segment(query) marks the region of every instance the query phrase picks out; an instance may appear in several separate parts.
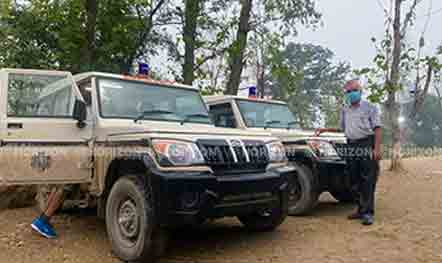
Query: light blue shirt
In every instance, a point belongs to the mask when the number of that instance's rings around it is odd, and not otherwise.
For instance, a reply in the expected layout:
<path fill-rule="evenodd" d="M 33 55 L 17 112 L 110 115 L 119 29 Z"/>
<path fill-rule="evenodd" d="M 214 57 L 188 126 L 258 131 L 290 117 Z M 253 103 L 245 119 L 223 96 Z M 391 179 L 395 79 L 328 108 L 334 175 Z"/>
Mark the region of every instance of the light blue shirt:
<path fill-rule="evenodd" d="M 353 107 L 346 105 L 342 108 L 341 113 L 340 122 L 341 128 L 344 132 L 347 138 L 353 140 L 362 139 L 374 134 L 375 128 L 383 126 L 382 125 L 379 108 L 375 105 L 368 102 L 369 101 L 361 100 L 359 107 Z"/>

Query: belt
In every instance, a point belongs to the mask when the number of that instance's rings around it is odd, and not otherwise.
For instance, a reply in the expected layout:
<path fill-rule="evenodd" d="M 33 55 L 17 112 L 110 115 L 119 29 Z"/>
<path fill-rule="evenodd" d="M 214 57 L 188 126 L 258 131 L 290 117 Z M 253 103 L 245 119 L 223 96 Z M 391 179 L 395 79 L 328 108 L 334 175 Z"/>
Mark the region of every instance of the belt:
<path fill-rule="evenodd" d="M 374 144 L 374 136 L 368 136 L 368 137 L 357 139 L 347 139 L 347 142 L 350 144 Z"/>

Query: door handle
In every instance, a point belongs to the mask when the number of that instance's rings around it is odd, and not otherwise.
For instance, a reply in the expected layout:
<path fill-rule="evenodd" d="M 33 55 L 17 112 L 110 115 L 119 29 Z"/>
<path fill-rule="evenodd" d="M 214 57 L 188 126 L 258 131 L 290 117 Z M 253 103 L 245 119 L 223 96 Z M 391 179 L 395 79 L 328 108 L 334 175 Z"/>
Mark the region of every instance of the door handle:
<path fill-rule="evenodd" d="M 8 123 L 7 126 L 8 129 L 23 129 L 23 123 Z"/>

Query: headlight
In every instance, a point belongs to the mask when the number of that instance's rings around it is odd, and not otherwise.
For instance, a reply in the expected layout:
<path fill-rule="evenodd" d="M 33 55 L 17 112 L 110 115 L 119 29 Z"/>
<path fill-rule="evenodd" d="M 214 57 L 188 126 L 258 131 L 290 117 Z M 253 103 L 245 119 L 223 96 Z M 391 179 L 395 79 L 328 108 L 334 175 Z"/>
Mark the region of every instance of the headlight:
<path fill-rule="evenodd" d="M 194 143 L 181 141 L 169 140 L 157 140 L 152 140 L 153 147 L 158 157 L 159 164 L 162 166 L 179 166 L 202 165 L 206 163 L 198 147 Z"/>
<path fill-rule="evenodd" d="M 319 157 L 337 157 L 339 156 L 336 150 L 332 144 L 326 141 L 318 140 L 309 140 L 308 143 L 309 145 Z"/>
<path fill-rule="evenodd" d="M 273 143 L 266 144 L 266 145 L 269 155 L 270 162 L 284 162 L 287 160 L 285 148 L 281 142 L 271 142 Z"/>

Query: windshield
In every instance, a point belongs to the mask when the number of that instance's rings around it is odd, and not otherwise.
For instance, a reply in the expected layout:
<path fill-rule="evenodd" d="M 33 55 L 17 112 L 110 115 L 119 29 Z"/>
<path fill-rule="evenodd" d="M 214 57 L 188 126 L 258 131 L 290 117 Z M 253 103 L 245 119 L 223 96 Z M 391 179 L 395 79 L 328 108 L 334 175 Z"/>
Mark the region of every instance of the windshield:
<path fill-rule="evenodd" d="M 293 114 L 290 110 L 287 105 L 270 103 L 265 102 L 241 100 L 237 100 L 239 108 L 244 119 L 246 123 L 247 127 L 258 127 L 281 128 L 297 128 L 299 127 Z"/>
<path fill-rule="evenodd" d="M 98 80 L 100 112 L 103 118 L 118 118 L 138 120 L 149 120 L 172 121 L 180 122 L 182 121 L 198 123 L 210 124 L 207 109 L 198 92 L 199 91 L 181 88 L 167 87 L 148 83 L 144 83 L 126 80 L 102 78 Z"/>

